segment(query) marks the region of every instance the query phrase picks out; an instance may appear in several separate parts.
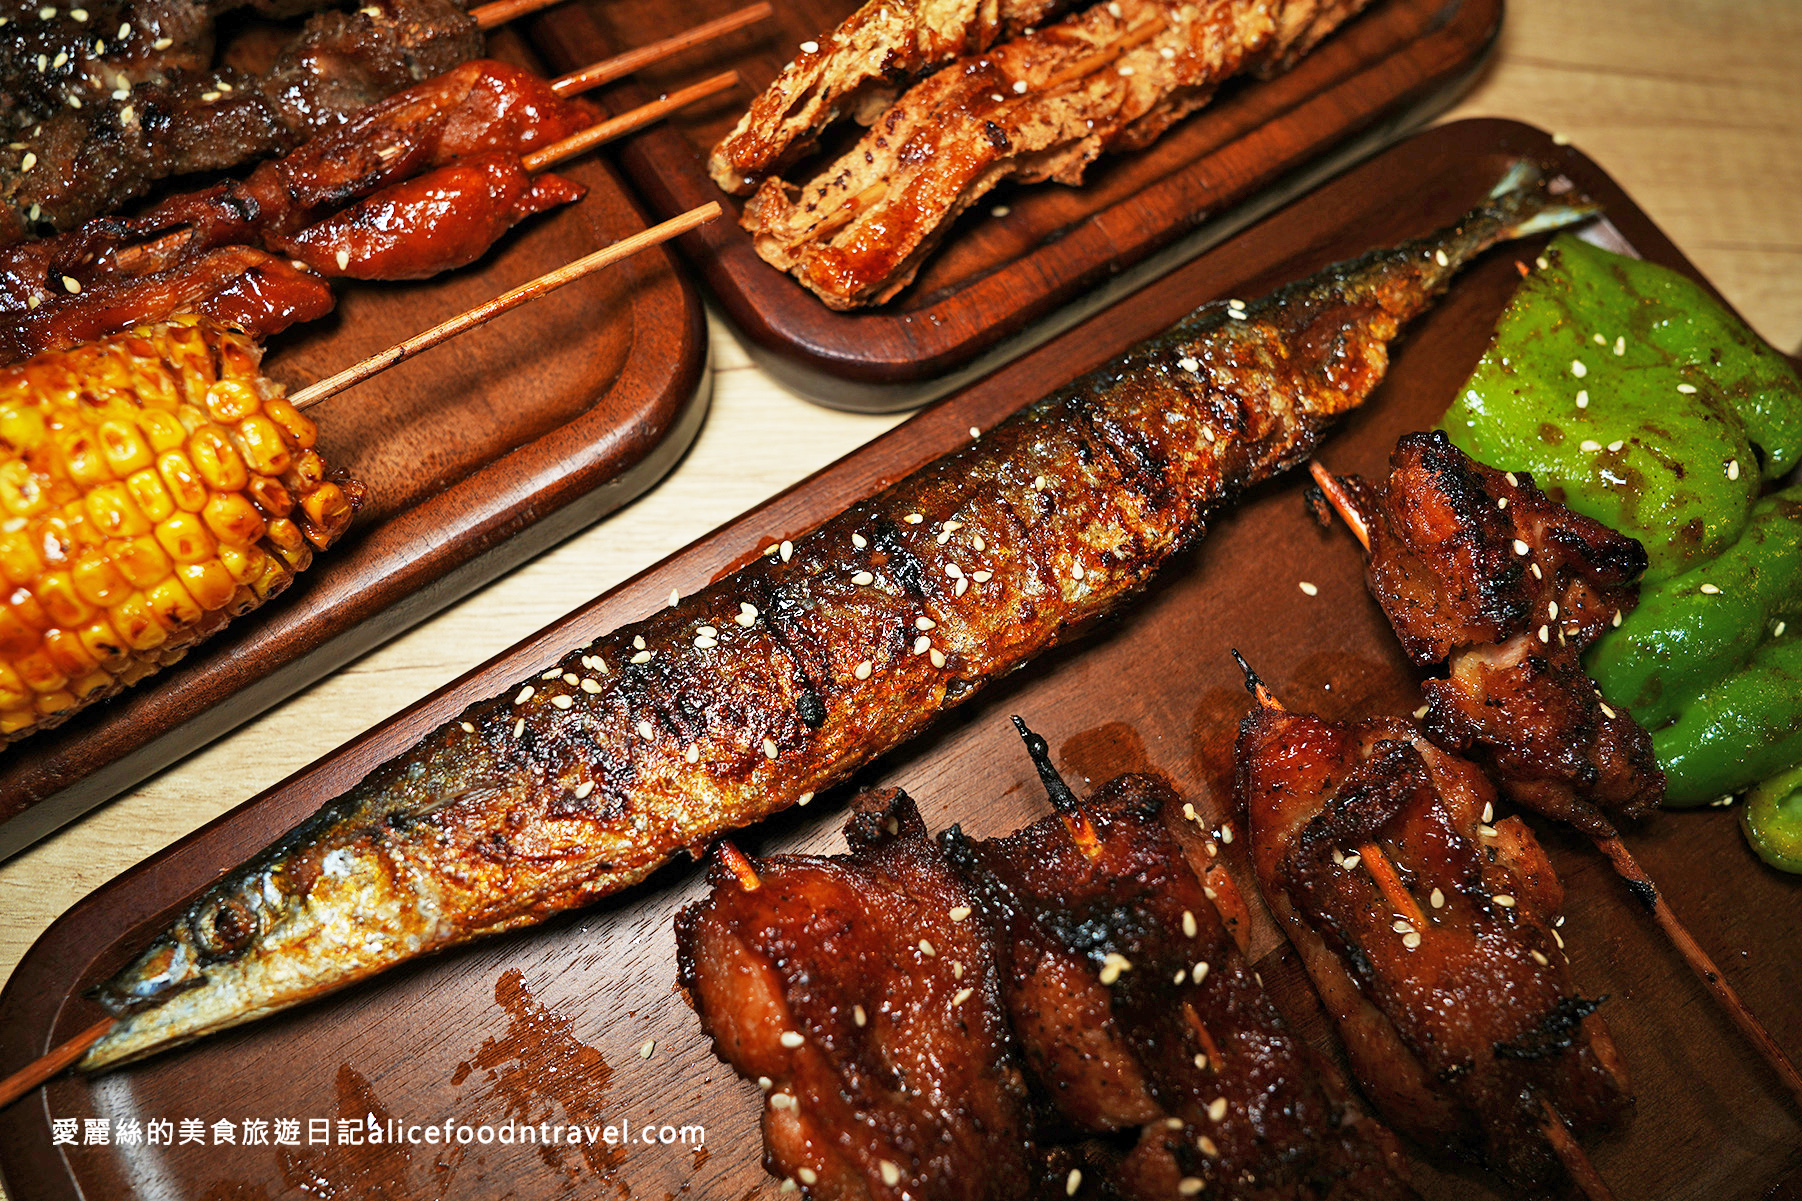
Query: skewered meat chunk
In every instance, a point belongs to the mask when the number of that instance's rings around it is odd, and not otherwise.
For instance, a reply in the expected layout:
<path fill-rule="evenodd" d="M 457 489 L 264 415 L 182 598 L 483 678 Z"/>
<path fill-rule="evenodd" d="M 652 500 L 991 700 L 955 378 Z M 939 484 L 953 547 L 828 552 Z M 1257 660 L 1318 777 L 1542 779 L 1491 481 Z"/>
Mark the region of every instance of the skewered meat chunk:
<path fill-rule="evenodd" d="M 1227 78 L 1284 64 L 1364 5 L 1362 0 L 1116 0 L 958 61 L 917 85 L 885 112 L 852 149 L 800 188 L 770 178 L 746 205 L 742 220 L 761 258 L 794 276 L 835 310 L 886 301 L 911 281 L 925 257 L 956 216 L 1004 181 L 1079 183 L 1088 165 L 1101 154 L 1143 148 L 1183 117 L 1206 104 Z"/>
<path fill-rule="evenodd" d="M 150 327 L 0 371 L 0 503 L 9 522 L 0 537 L 0 568 L 12 590 L 0 610 L 0 739 L 9 741 L 54 724 L 181 658 L 192 645 L 280 592 L 347 528 L 361 495 L 356 485 L 334 482 L 314 449 L 315 429 L 259 371 L 261 348 L 243 336 L 202 319 Z"/>
<path fill-rule="evenodd" d="M 1110 1177 L 1122 1198 L 1394 1199 L 1412 1197 L 1393 1137 L 1356 1108 L 1335 1070 L 1286 1029 L 1169 828 L 1176 799 L 1164 782 L 1140 774 L 1118 777 L 1080 804 L 1052 769 L 1042 741 L 1028 740 L 1059 812 L 1004 838 L 975 843 L 953 828 L 941 841 L 999 938 L 1002 995 L 1032 1076 L 1065 1119 L 1084 1132 L 1137 1132 L 1136 1143 Z"/>
<path fill-rule="evenodd" d="M 1523 227 L 1541 229 L 1586 216 L 1589 206 L 1557 203 L 1513 169 L 1496 197 L 1441 234 L 1340 265 L 1241 308 L 1211 305 L 797 539 L 787 555 L 769 555 L 560 659 L 559 675 L 473 704 L 214 884 L 97 994 L 121 1020 L 86 1055 L 84 1068 L 106 1068 L 320 995 L 415 957 L 582 905 L 640 882 L 678 852 L 769 816 L 844 778 L 1086 624 L 1120 607 L 1244 488 L 1307 458 L 1336 417 L 1358 406 L 1384 374 L 1388 343 L 1477 254 Z M 221 908 L 252 915 L 229 941 L 203 937 L 204 915 Z M 305 870 L 328 855 L 346 866 L 343 876 Z"/>
<path fill-rule="evenodd" d="M 0 246 L 22 239 L 41 224 L 64 231 L 145 193 L 155 181 L 176 175 L 227 168 L 291 148 L 315 133 L 336 127 L 372 103 L 481 54 L 482 36 L 457 0 L 371 0 L 355 10 L 319 13 L 268 70 L 253 73 L 226 67 L 140 83 L 122 95 L 114 88 L 76 108 L 64 107 L 18 135 L 0 157 Z"/>
<path fill-rule="evenodd" d="M 1423 666 L 1449 661 L 1448 677 L 1425 681 L 1427 735 L 1451 751 L 1476 755 L 1510 799 L 1597 836 L 1612 833 L 1611 818 L 1634 818 L 1649 812 L 1662 798 L 1665 784 L 1648 736 L 1626 710 L 1608 704 L 1582 667 L 1580 653 L 1637 603 L 1637 582 L 1648 561 L 1640 543 L 1559 504 L 1535 486 L 1529 474 L 1499 472 L 1465 456 L 1440 432 L 1405 435 L 1392 455 L 1390 473 L 1380 490 L 1355 478 L 1340 482 L 1371 535 L 1368 583 L 1414 663 Z"/>
<path fill-rule="evenodd" d="M 807 152 L 821 131 L 848 113 L 867 126 L 894 100 L 895 92 L 927 72 L 966 54 L 980 54 L 999 40 L 1014 37 L 1077 6 L 1077 0 L 870 0 L 817 42 L 803 44 L 802 51 L 755 100 L 731 132 L 714 147 L 709 163 L 710 174 L 721 189 L 733 194 L 749 194 L 761 180 Z"/>
<path fill-rule="evenodd" d="M 1249 822 L 1255 868 L 1266 900 L 1288 934 L 1340 1029 L 1354 1071 L 1384 1118 L 1422 1143 L 1474 1152 L 1521 1190 L 1543 1188 L 1562 1179 L 1562 1168 L 1541 1128 L 1559 1119 L 1580 1135 L 1604 1129 L 1624 1117 L 1631 1104 L 1625 1071 L 1594 1002 L 1577 995 L 1554 923 L 1562 902 L 1562 887 L 1528 828 L 1515 817 L 1490 824 L 1493 790 L 1475 767 L 1436 748 L 1406 721 L 1382 720 L 1350 726 L 1285 712 L 1264 696 L 1239 734 L 1236 797 Z"/>
<path fill-rule="evenodd" d="M 846 832 L 852 853 L 843 857 L 779 856 L 757 862 L 755 890 L 716 867 L 710 896 L 680 912 L 676 922 L 681 981 L 722 1059 L 764 1089 L 765 1167 L 801 1184 L 810 1198 L 929 1198 L 1012 1201 L 1033 1191 L 1032 1147 L 1025 1089 L 1002 1011 L 993 949 L 981 918 L 970 918 L 971 901 L 929 840 L 914 803 L 898 790 L 860 795 Z"/>

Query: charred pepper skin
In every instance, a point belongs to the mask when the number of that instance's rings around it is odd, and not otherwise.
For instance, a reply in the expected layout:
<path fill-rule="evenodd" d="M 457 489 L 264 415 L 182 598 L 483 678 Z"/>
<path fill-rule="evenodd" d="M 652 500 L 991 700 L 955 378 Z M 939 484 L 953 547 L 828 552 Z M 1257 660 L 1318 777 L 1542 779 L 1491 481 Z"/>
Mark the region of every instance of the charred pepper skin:
<path fill-rule="evenodd" d="M 1588 667 L 1605 694 L 1630 709 L 1645 726 L 1654 729 L 1676 720 L 1703 692 L 1745 667 L 1781 622 L 1785 628 L 1802 618 L 1802 489 L 1801 485 L 1765 497 L 1754 505 L 1742 536 L 1718 557 L 1642 591 L 1639 605 L 1589 653 Z"/>
<path fill-rule="evenodd" d="M 1750 844 L 1763 860 L 1774 868 L 1793 873 L 1802 873 L 1802 762 L 1797 765 L 1763 782 L 1750 792 L 1741 815 L 1742 828 Z"/>

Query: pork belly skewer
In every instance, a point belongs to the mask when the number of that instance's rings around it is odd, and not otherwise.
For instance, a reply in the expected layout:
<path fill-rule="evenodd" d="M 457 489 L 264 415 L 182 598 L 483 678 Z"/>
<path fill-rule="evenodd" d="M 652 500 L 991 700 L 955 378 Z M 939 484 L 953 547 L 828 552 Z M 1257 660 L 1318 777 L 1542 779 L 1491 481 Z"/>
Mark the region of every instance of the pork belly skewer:
<path fill-rule="evenodd" d="M 1550 1188 L 1564 1172 L 1597 1201 L 1610 1195 L 1567 1127 L 1586 1134 L 1615 1125 L 1631 1108 L 1626 1073 L 1596 1005 L 1575 993 L 1556 923 L 1563 890 L 1529 829 L 1516 817 L 1493 822 L 1493 787 L 1474 766 L 1437 748 L 1406 720 L 1380 719 L 1350 726 L 1285 711 L 1247 665 L 1247 685 L 1258 701 L 1239 731 L 1235 792 L 1250 829 L 1253 861 L 1265 899 L 1291 940 L 1339 1028 L 1355 1073 L 1383 1117 L 1421 1143 L 1473 1151 L 1518 1190 Z"/>
<path fill-rule="evenodd" d="M 633 885 L 675 855 L 784 808 L 846 776 L 1084 624 L 1121 606 L 1243 488 L 1305 459 L 1334 418 L 1361 403 L 1382 376 L 1390 339 L 1488 245 L 1588 216 L 1592 206 L 1554 202 L 1515 169 L 1493 199 L 1446 232 L 1334 268 L 1250 304 L 1212 305 L 774 553 L 649 616 L 568 653 L 541 676 L 469 708 L 202 893 L 191 909 L 99 995 L 124 1021 L 83 1060 L 99 1069 L 295 1004 L 431 951 L 535 921 Z M 290 870 L 328 853 L 346 865 L 342 876 Z"/>
<path fill-rule="evenodd" d="M 1399 1150 L 1389 1132 L 1359 1111 L 1335 1070 L 1287 1029 L 1216 911 L 1215 890 L 1195 874 L 1168 823 L 1181 820 L 1169 786 L 1150 776 L 1120 776 L 1080 803 L 1057 774 L 1045 743 L 1016 719 L 1056 812 L 1012 835 L 976 843 L 954 827 L 940 841 L 999 940 L 1001 993 L 1032 1077 L 1066 1120 L 1086 1134 L 1138 1133 L 1135 1146 L 1106 1176 L 1123 1198 L 1206 1197 L 1353 1201 L 1414 1197 Z"/>
<path fill-rule="evenodd" d="M 956 216 L 1004 181 L 1079 183 L 1088 165 L 1101 154 L 1139 149 L 1210 100 L 1218 86 L 1239 73 L 1279 70 L 1360 9 L 1367 0 L 1206 0 L 1115 0 L 960 60 L 920 83 L 883 113 L 854 147 L 799 188 L 769 178 L 745 206 L 742 220 L 761 258 L 794 276 L 835 310 L 887 301 L 912 280 L 921 263 Z"/>
<path fill-rule="evenodd" d="M 1014 37 L 1087 2 L 1079 0 L 870 0 L 819 40 L 802 43 L 801 56 L 787 65 L 710 154 L 709 171 L 717 185 L 730 194 L 749 194 L 761 181 L 809 151 L 821 131 L 848 114 L 867 126 L 894 100 L 895 94 L 921 76 L 965 55 L 981 54 L 998 40 Z"/>
<path fill-rule="evenodd" d="M 1370 553 L 1369 583 L 1412 661 L 1425 668 L 1450 659 L 1448 677 L 1426 680 L 1426 733 L 1441 745 L 1478 752 L 1511 799 L 1586 833 L 1653 916 L 1694 973 L 1801 1104 L 1802 1074 L 1686 928 L 1620 838 L 1611 817 L 1639 817 L 1662 798 L 1663 782 L 1648 737 L 1625 709 L 1611 706 L 1582 668 L 1580 653 L 1634 605 L 1645 558 L 1639 544 L 1550 500 L 1525 473 L 1501 473 L 1468 458 L 1439 433 L 1404 435 L 1393 456 L 1391 473 L 1381 489 L 1356 477 L 1336 477 L 1315 462 L 1310 469 L 1329 502 Z"/>
<path fill-rule="evenodd" d="M 676 920 L 680 981 L 720 1057 L 763 1091 L 764 1167 L 814 1198 L 915 1197 L 1007 1201 L 1040 1193 L 1028 1099 L 1001 1001 L 993 946 L 971 898 L 930 841 L 914 803 L 897 789 L 859 795 L 846 828 L 849 856 L 775 856 L 753 864 L 724 842 L 710 895 L 681 911 Z"/>
<path fill-rule="evenodd" d="M 390 184 L 337 212 L 321 215 L 319 208 L 346 188 L 322 186 L 299 169 L 268 187 L 223 185 L 194 196 L 192 204 L 163 206 L 134 225 L 154 240 L 105 249 L 118 241 L 103 229 L 91 241 L 102 243 L 101 256 L 78 268 L 90 282 L 65 274 L 59 289 L 38 283 L 19 309 L 0 323 L 0 363 L 71 347 L 172 313 L 200 312 L 263 339 L 299 321 L 316 319 L 334 306 L 327 277 L 417 279 L 465 265 L 484 254 L 502 234 L 529 215 L 580 198 L 583 187 L 543 171 L 736 83 L 730 71 L 545 145 L 546 128 L 458 131 L 418 133 L 419 155 L 449 160 L 412 178 Z M 75 258 L 83 232 L 56 246 L 37 244 L 13 249 L 35 277 L 45 252 Z M 343 157 L 313 154 L 333 164 L 326 178 L 339 179 L 337 165 L 352 160 L 357 143 Z M 484 142 L 538 147 L 522 155 L 507 149 L 480 149 Z M 272 174 L 292 165 L 285 161 L 258 170 Z M 262 243 L 262 247 L 232 244 L 240 238 Z M 278 197 L 264 207 L 259 192 Z"/>
<path fill-rule="evenodd" d="M 394 110 L 396 95 L 459 80 L 458 69 L 480 61 L 481 37 L 472 31 L 469 44 L 427 55 L 407 48 L 399 61 L 379 71 L 380 54 L 346 34 L 347 45 L 310 45 L 293 67 L 306 86 L 286 87 L 281 66 L 253 77 L 227 69 L 218 77 L 109 94 L 53 118 L 0 153 L 0 245 L 20 241 L 35 227 L 68 231 L 147 192 L 157 180 L 173 175 L 228 168 L 304 145 L 307 140 L 365 122 L 371 104 Z M 769 16 L 768 4 L 758 3 L 660 41 L 615 56 L 553 84 L 558 94 L 571 97 Z M 405 0 L 409 5 L 437 5 L 444 20 L 483 28 L 544 5 L 545 0 L 483 6 L 466 15 L 450 0 Z M 381 5 L 367 5 L 351 14 L 328 14 L 335 22 L 424 30 L 424 21 L 387 22 Z M 543 106 L 543 100 L 524 96 L 511 102 L 515 121 Z M 296 117 L 278 119 L 266 92 L 295 109 Z M 367 80 L 351 87 L 344 76 L 358 72 L 381 74 L 380 87 Z"/>

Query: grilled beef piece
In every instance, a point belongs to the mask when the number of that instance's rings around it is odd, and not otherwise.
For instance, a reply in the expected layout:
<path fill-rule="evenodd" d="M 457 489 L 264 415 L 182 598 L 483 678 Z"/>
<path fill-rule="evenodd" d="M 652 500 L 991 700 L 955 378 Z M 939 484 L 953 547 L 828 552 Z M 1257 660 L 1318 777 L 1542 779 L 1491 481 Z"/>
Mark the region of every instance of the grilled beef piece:
<path fill-rule="evenodd" d="M 1193 872 L 1166 820 L 1177 820 L 1175 798 L 1166 784 L 1148 776 L 1122 775 L 1080 804 L 1056 776 L 1040 739 L 1030 742 L 1059 812 L 1007 837 L 975 843 L 953 828 L 941 842 L 999 937 L 1002 994 L 1031 1075 L 1062 1117 L 1083 1133 L 1135 1133 L 1134 1146 L 1108 1175 L 1120 1197 L 1136 1201 L 1198 1195 L 1220 1199 L 1391 1199 L 1413 1197 L 1393 1136 L 1356 1108 L 1336 1071 L 1287 1029 L 1215 909 L 1214 891 Z"/>
<path fill-rule="evenodd" d="M 1556 923 L 1563 889 L 1529 830 L 1517 817 L 1492 823 L 1492 788 L 1476 768 L 1432 746 L 1409 722 L 1385 720 L 1350 726 L 1286 712 L 1267 699 L 1246 718 L 1239 735 L 1236 798 L 1249 822 L 1255 867 L 1266 901 L 1289 935 L 1338 1026 L 1355 1073 L 1383 1117 L 1422 1144 L 1478 1155 L 1519 1189 L 1542 1189 L 1562 1179 L 1563 1169 L 1542 1131 L 1549 1105 L 1578 1136 L 1604 1129 L 1624 1117 L 1631 1104 L 1626 1074 L 1594 1002 L 1576 993 Z"/>
<path fill-rule="evenodd" d="M 715 146 L 708 166 L 713 179 L 725 192 L 747 195 L 766 177 L 807 152 L 824 129 L 847 114 L 868 125 L 893 101 L 897 92 L 922 75 L 965 55 L 982 53 L 997 41 L 1015 36 L 1080 5 L 1077 0 L 870 0 L 817 42 L 804 43 L 802 51 L 754 101 L 732 131 Z"/>
<path fill-rule="evenodd" d="M 676 917 L 681 981 L 720 1057 L 763 1090 L 764 1163 L 772 1173 L 802 1185 L 810 1199 L 928 1197 L 948 1201 L 1015 1201 L 1032 1193 L 1038 1180 L 1024 1085 L 1002 1009 L 994 953 L 984 922 L 971 916 L 971 900 L 929 841 L 914 803 L 898 790 L 860 795 L 846 832 L 852 853 L 842 857 L 779 856 L 755 862 L 756 889 L 716 867 L 711 894 Z"/>
<path fill-rule="evenodd" d="M 741 218 L 760 256 L 813 290 L 829 308 L 848 309 L 888 300 L 911 281 L 925 257 L 956 216 L 1004 181 L 1079 183 L 1090 162 L 1103 154 L 1142 148 L 1207 101 L 1224 81 L 1240 73 L 1278 69 L 1361 8 L 1366 0 L 1114 0 L 956 62 L 920 83 L 882 114 L 856 146 L 797 189 L 776 178 L 764 181 Z"/>
<path fill-rule="evenodd" d="M 1369 586 L 1416 665 L 1448 664 L 1448 677 L 1425 681 L 1427 735 L 1447 749 L 1476 756 L 1512 800 L 1595 835 L 1612 834 L 1610 819 L 1640 817 L 1660 803 L 1665 784 L 1648 736 L 1627 711 L 1606 701 L 1581 665 L 1581 652 L 1634 606 L 1647 555 L 1639 543 L 1550 499 L 1525 473 L 1504 473 L 1475 462 L 1437 432 L 1405 435 L 1392 455 L 1390 474 L 1380 489 L 1353 477 L 1341 482 L 1370 533 Z"/>
<path fill-rule="evenodd" d="M 43 227 L 64 231 L 145 193 L 158 180 L 182 174 L 221 170 L 286 150 L 315 134 L 342 124 L 367 105 L 481 54 L 483 37 L 459 0 L 372 0 L 354 10 L 318 13 L 266 72 L 252 74 L 229 67 L 176 73 L 139 83 L 121 97 L 112 90 L 75 108 L 64 107 L 22 131 L 0 156 L 0 244 L 12 243 Z"/>

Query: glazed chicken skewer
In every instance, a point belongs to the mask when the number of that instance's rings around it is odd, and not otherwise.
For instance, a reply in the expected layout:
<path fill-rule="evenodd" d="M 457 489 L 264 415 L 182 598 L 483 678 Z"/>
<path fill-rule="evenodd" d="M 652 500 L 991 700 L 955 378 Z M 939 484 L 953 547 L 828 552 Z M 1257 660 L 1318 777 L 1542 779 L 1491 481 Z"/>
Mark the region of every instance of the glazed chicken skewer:
<path fill-rule="evenodd" d="M 1432 747 L 1406 721 L 1378 720 L 1351 727 L 1289 713 L 1235 651 L 1257 705 L 1239 732 L 1236 798 L 1250 826 L 1253 860 L 1267 903 L 1293 943 L 1339 1029 L 1354 1069 L 1381 1113 L 1425 1145 L 1470 1146 L 1519 1189 L 1544 1189 L 1560 1165 L 1593 1201 L 1610 1201 L 1611 1194 L 1570 1131 L 1608 1126 L 1630 1106 L 1623 1066 L 1595 1006 L 1572 992 L 1562 942 L 1553 925 L 1563 892 L 1542 852 L 1518 818 L 1492 823 L 1492 788 L 1475 768 Z"/>
<path fill-rule="evenodd" d="M 1567 798 L 1562 787 L 1549 798 L 1543 779 L 1534 779 L 1509 795 L 1549 817 L 1575 825 L 1592 840 L 1672 942 L 1693 973 L 1797 1100 L 1802 1104 L 1802 1074 L 1763 1024 L 1748 1008 L 1723 973 L 1671 909 L 1664 894 L 1634 858 L 1611 822 L 1584 798 L 1581 782 L 1573 786 L 1577 795 Z M 1601 630 L 1618 622 L 1618 613 L 1633 597 L 1564 581 L 1572 570 L 1567 560 L 1551 570 L 1565 609 L 1556 601 L 1535 603 L 1532 612 L 1555 624 L 1557 639 L 1541 638 L 1533 653 L 1567 659 L 1565 675 L 1551 677 L 1556 691 L 1576 694 L 1561 704 L 1531 705 L 1541 694 L 1493 689 L 1483 708 L 1497 713 L 1501 726 L 1523 726 L 1540 719 L 1537 709 L 1578 713 L 1549 742 L 1581 747 L 1596 745 L 1592 738 L 1564 732 L 1594 708 L 1590 721 L 1603 728 L 1633 726 L 1614 741 L 1644 744 L 1626 757 L 1650 759 L 1649 741 L 1625 711 L 1611 708 L 1582 671 L 1576 655 Z M 1605 545 L 1607 536 L 1546 498 L 1524 473 L 1506 475 L 1471 462 L 1437 435 L 1430 446 L 1413 434 L 1397 449 L 1397 460 L 1406 464 L 1391 480 L 1434 478 L 1449 493 L 1474 487 L 1481 496 L 1480 512 L 1495 514 L 1499 531 L 1489 542 L 1522 534 L 1509 548 L 1509 558 L 1526 557 L 1543 538 L 1534 530 L 1575 526 L 1556 542 L 1568 561 L 1571 547 Z M 1369 553 L 1373 540 L 1373 515 L 1387 520 L 1387 494 L 1378 494 L 1361 481 L 1336 477 L 1316 460 L 1309 469 L 1330 505 Z M 1378 587 L 1373 574 L 1373 590 L 1393 623 L 1413 629 L 1424 624 L 1416 607 L 1393 590 Z M 1543 757 L 1530 751 L 1497 760 L 1503 782 Z M 1418 637 L 1407 646 L 1416 665 L 1430 666 L 1438 657 L 1438 647 Z M 1437 599 L 1462 593 L 1467 582 L 1458 578 L 1427 589 Z M 1624 812 L 1635 815 L 1643 787 L 1614 788 L 1612 796 L 1633 798 Z M 1495 659 L 1480 648 L 1466 674 L 1479 676 Z M 1483 550 L 1474 545 L 1458 556 L 1432 560 L 1451 564 L 1477 561 Z M 1511 506 L 1513 514 L 1534 514 L 1519 530 L 1498 525 Z M 1526 577 L 1547 584 L 1545 569 L 1531 556 Z M 1538 638 L 1531 615 L 1515 638 Z M 1453 695 L 1453 680 L 1431 684 L 1436 694 Z M 1412 535 L 1384 529 L 1392 544 L 1405 544 Z M 1460 512 L 1460 505 L 1434 504 L 1432 513 Z M 1486 742 L 1497 735 L 1480 729 L 1471 741 Z"/>
<path fill-rule="evenodd" d="M 1335 418 L 1360 404 L 1384 375 L 1388 344 L 1486 247 L 1589 216 L 1594 206 L 1550 196 L 1523 165 L 1454 228 L 1335 267 L 1257 301 L 1213 304 L 757 561 L 564 655 L 515 689 L 477 701 L 245 863 L 210 883 L 188 910 L 96 995 L 124 1020 L 82 1060 L 95 1071 L 312 999 L 410 959 L 503 930 L 519 928 L 634 885 L 679 853 L 800 802 L 901 743 L 996 680 L 1127 601 L 1246 487 L 1305 460 Z M 344 875 L 291 870 L 330 853 Z"/>

